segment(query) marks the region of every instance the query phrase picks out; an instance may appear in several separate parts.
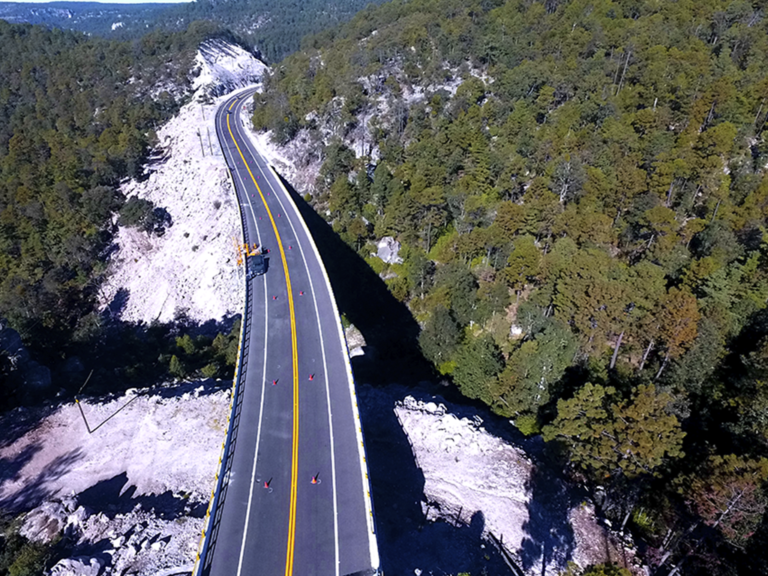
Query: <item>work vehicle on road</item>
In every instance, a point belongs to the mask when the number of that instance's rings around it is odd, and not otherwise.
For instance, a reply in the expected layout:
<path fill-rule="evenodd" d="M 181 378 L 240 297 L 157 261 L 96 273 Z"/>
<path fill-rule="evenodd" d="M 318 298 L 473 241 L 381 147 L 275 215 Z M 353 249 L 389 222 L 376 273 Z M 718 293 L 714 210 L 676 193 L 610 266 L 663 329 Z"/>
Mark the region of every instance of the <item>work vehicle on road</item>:
<path fill-rule="evenodd" d="M 252 256 L 247 256 L 247 278 L 251 279 L 257 276 L 263 275 L 266 271 L 266 261 L 263 254 L 259 253 Z"/>

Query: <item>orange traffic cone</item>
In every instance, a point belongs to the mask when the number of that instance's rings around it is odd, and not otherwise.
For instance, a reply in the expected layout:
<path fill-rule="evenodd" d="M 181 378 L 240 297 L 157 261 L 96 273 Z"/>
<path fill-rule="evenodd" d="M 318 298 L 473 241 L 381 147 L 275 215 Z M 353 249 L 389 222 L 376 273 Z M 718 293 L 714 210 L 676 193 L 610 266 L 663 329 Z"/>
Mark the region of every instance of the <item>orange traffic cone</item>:
<path fill-rule="evenodd" d="M 313 476 L 311 480 L 311 484 L 318 484 L 319 482 L 319 474 L 317 474 Z"/>
<path fill-rule="evenodd" d="M 273 386 L 277 385 L 278 380 L 277 382 L 277 380 L 273 380 Z"/>
<path fill-rule="evenodd" d="M 269 490 L 272 479 L 271 477 L 270 480 L 264 482 L 264 488 Z"/>
<path fill-rule="evenodd" d="M 314 374 L 310 374 L 309 377 L 309 381 L 313 381 L 314 378 Z"/>

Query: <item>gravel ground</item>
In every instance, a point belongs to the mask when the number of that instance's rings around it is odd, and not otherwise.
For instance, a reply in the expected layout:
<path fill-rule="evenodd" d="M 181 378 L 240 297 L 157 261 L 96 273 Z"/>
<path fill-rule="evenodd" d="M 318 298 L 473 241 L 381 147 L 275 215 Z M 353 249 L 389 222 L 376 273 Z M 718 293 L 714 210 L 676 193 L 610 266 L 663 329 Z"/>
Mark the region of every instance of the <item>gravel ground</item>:
<path fill-rule="evenodd" d="M 0 430 L 5 431 L 0 446 L 0 508 L 19 511 L 32 510 L 26 517 L 23 533 L 34 540 L 48 541 L 61 532 L 67 535 L 72 552 L 72 569 L 55 574 L 83 574 L 91 559 L 103 566 L 93 574 L 154 574 L 161 569 L 192 565 L 219 457 L 229 409 L 229 389 L 226 383 L 207 381 L 132 391 L 118 397 L 83 399 L 81 405 L 93 432 L 89 434 L 77 405 L 69 402 L 54 408 L 18 409 L 0 418 Z M 85 564 L 75 558 L 88 558 Z"/>

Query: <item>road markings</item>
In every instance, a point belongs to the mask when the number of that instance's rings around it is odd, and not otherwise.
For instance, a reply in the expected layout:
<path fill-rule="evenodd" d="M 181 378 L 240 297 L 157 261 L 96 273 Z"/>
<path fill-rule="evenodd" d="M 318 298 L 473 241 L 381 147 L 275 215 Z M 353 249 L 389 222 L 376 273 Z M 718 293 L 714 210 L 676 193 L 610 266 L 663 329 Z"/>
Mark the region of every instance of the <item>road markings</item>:
<path fill-rule="evenodd" d="M 256 481 L 256 473 L 264 409 L 265 389 L 265 378 L 268 353 L 268 317 L 265 313 L 264 318 L 264 358 L 262 372 L 262 384 L 257 433 L 252 470 L 248 502 L 246 510 L 246 515 L 238 564 L 237 576 L 241 576 L 250 517 L 252 507 L 254 488 Z M 256 219 L 252 202 L 247 195 L 245 184 L 239 172 L 235 171 L 244 193 L 246 193 L 247 203 L 241 203 L 242 206 L 249 208 L 254 222 L 258 242 L 261 247 L 262 242 L 259 228 Z M 266 312 L 268 303 L 267 294 L 267 281 L 266 276 L 263 276 L 264 290 L 264 309 Z M 234 162 L 234 158 L 230 152 L 230 156 Z"/>
<path fill-rule="evenodd" d="M 290 277 L 285 252 L 275 220 L 260 187 L 233 134 L 230 121 L 230 115 L 227 115 L 227 127 L 231 138 L 262 200 L 273 228 L 280 253 L 285 275 L 290 318 L 293 367 L 293 432 L 292 455 L 288 541 L 286 553 L 286 563 L 285 576 L 292 576 L 295 543 L 296 505 L 298 478 L 298 430 L 299 421 L 298 417 L 299 401 L 297 341 L 294 303 Z"/>
<path fill-rule="evenodd" d="M 335 451 L 335 444 L 333 432 L 332 412 L 331 408 L 329 383 L 323 331 L 319 315 L 319 308 L 312 278 L 304 252 L 303 248 L 291 218 L 288 219 L 302 257 L 309 282 L 315 309 L 323 362 L 323 371 L 325 382 L 331 453 L 331 475 L 333 500 L 335 571 L 335 575 L 339 576 L 340 564 L 339 547 L 338 504 L 336 482 Z M 288 213 L 279 194 L 272 186 L 269 179 L 257 161 L 257 166 L 262 175 L 272 189 L 284 212 Z M 243 135 L 239 123 L 236 128 L 255 158 L 257 154 L 249 138 Z"/>

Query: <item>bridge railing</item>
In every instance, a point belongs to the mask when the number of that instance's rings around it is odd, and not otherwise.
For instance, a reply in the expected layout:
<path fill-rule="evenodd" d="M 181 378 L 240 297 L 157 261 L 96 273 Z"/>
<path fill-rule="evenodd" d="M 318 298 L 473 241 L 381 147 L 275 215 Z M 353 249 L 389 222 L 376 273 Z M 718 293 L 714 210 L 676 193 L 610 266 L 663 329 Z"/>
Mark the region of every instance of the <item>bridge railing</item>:
<path fill-rule="evenodd" d="M 243 344 L 246 325 L 249 319 L 249 281 L 244 273 L 244 301 L 242 313 L 236 366 L 233 380 L 227 431 L 222 447 L 215 479 L 215 486 L 212 492 L 204 520 L 204 525 L 193 570 L 193 576 L 203 576 L 206 565 L 210 563 L 208 558 L 213 534 L 215 533 L 216 519 L 224 482 L 228 480 L 227 475 L 227 469 L 237 417 L 236 415 L 241 384 L 241 377 L 244 364 L 244 348 Z M 247 228 L 244 215 L 228 162 L 227 168 L 230 184 L 236 197 L 243 241 L 248 242 Z M 216 134 L 223 152 L 224 147 L 217 129 Z M 225 153 L 223 159 L 227 162 Z"/>

